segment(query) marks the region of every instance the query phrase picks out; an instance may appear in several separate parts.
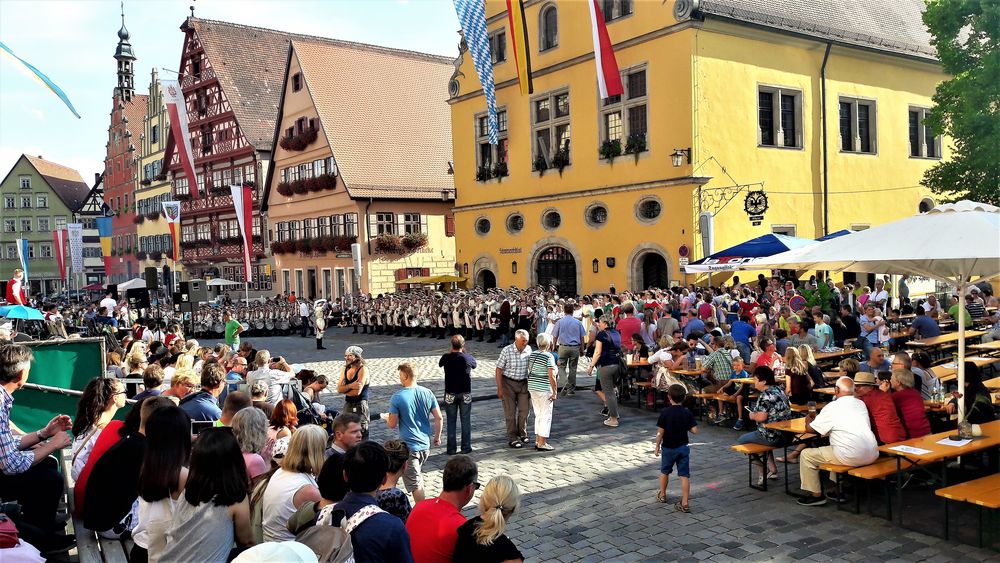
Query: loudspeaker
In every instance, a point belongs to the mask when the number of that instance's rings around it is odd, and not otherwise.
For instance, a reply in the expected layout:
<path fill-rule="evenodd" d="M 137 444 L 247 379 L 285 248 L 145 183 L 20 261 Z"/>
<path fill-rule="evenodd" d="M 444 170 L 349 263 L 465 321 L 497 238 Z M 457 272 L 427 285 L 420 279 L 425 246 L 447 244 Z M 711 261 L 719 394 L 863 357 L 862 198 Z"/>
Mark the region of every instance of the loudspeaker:
<path fill-rule="evenodd" d="M 6 289 L 8 284 L 8 280 L 0 280 L 0 298 L 6 298 Z"/>
<path fill-rule="evenodd" d="M 130 289 L 126 291 L 126 295 L 128 303 L 130 309 L 137 311 L 142 308 L 149 309 L 150 307 L 150 302 L 148 290 L 141 288 L 137 288 L 135 289 Z"/>
<path fill-rule="evenodd" d="M 189 297 L 188 301 L 196 304 L 203 301 L 208 301 L 207 292 L 207 288 L 203 280 L 190 280 L 186 281 L 180 282 L 179 292 L 183 294 L 186 293 Z"/>
<path fill-rule="evenodd" d="M 146 267 L 144 272 L 145 284 L 146 289 L 155 290 L 159 288 L 158 272 L 156 267 L 150 266 L 151 267 Z"/>
<path fill-rule="evenodd" d="M 169 266 L 164 265 L 163 267 L 162 276 L 164 289 L 167 294 L 173 293 L 173 278 L 171 272 L 171 270 Z"/>
<path fill-rule="evenodd" d="M 117 284 L 108 284 L 105 294 L 110 293 L 115 301 L 120 301 Z"/>

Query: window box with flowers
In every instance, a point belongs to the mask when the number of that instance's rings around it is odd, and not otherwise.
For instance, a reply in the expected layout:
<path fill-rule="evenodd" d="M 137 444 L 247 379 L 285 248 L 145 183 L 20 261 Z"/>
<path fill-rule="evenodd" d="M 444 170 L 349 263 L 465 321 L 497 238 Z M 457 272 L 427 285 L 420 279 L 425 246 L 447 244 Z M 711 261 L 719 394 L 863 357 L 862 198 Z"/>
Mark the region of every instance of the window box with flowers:
<path fill-rule="evenodd" d="M 174 200 L 181 202 L 183 202 L 190 201 L 192 198 L 190 193 L 179 193 L 174 195 Z"/>
<path fill-rule="evenodd" d="M 402 239 L 399 235 L 388 233 L 379 234 L 375 239 L 375 246 L 377 251 L 390 254 L 402 254 L 405 250 Z"/>
<path fill-rule="evenodd" d="M 149 253 L 149 257 L 151 260 L 158 261 L 162 259 L 164 254 L 160 251 L 153 251 Z"/>
<path fill-rule="evenodd" d="M 222 185 L 216 186 L 212 185 L 211 188 L 207 188 L 207 189 L 211 195 L 219 196 L 230 195 L 231 191 L 230 187 Z"/>
<path fill-rule="evenodd" d="M 135 257 L 139 260 L 146 260 L 148 256 L 146 252 L 144 251 L 140 251 L 136 252 Z"/>
<path fill-rule="evenodd" d="M 146 220 L 154 221 L 159 219 L 160 217 L 160 212 L 158 211 L 151 211 L 145 215 Z"/>
<path fill-rule="evenodd" d="M 311 192 L 317 192 L 336 189 L 336 177 L 331 174 L 325 174 L 312 178 L 295 180 L 290 182 L 280 182 L 275 190 L 282 196 L 289 197 L 296 194 L 301 195 Z"/>
<path fill-rule="evenodd" d="M 409 233 L 402 236 L 402 244 L 405 249 L 411 252 L 424 247 L 428 244 L 428 237 L 426 233 Z"/>
<path fill-rule="evenodd" d="M 620 139 L 611 139 L 603 142 L 599 152 L 601 159 L 608 160 L 612 165 L 615 158 L 623 154 L 622 144 Z"/>
<path fill-rule="evenodd" d="M 145 220 L 145 216 L 140 214 L 134 216 L 133 221 L 136 224 L 142 224 Z"/>
<path fill-rule="evenodd" d="M 279 146 L 285 150 L 296 151 L 303 151 L 309 145 L 316 141 L 318 134 L 317 130 L 313 128 L 307 128 L 297 134 L 283 137 L 279 142 Z"/>
<path fill-rule="evenodd" d="M 564 168 L 570 164 L 569 150 L 568 147 L 564 147 L 555 151 L 552 158 L 552 165 L 558 169 L 560 176 L 562 175 Z"/>
<path fill-rule="evenodd" d="M 633 154 L 637 164 L 641 153 L 647 150 L 646 135 L 641 133 L 631 133 L 628 137 L 624 151 L 625 154 Z"/>

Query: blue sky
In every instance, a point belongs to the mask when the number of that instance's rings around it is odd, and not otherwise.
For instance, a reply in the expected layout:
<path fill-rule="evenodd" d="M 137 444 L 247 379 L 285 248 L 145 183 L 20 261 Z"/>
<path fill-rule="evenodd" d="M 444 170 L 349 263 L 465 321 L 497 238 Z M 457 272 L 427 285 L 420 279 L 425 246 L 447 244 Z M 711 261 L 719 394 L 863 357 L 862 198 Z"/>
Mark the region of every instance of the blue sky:
<path fill-rule="evenodd" d="M 23 152 L 76 168 L 88 183 L 92 183 L 95 172 L 102 172 L 112 93 L 117 81 L 114 55 L 121 23 L 118 0 L 0 0 L 0 41 L 51 78 L 66 93 L 83 119 L 77 119 L 56 96 L 23 72 L 7 57 L 0 58 L 0 179 Z M 136 92 L 147 93 L 151 67 L 177 69 L 183 38 L 179 28 L 193 3 L 199 17 L 451 56 L 457 55 L 459 25 L 450 0 L 125 0 L 125 16 L 136 60 Z"/>

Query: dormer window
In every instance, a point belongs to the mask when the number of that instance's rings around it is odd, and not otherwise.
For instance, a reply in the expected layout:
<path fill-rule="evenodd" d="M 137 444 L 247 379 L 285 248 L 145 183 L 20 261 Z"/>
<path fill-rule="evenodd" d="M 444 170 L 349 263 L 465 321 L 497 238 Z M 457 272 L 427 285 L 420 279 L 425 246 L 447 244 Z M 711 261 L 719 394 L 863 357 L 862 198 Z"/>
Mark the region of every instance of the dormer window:
<path fill-rule="evenodd" d="M 196 59 L 192 59 L 192 72 L 193 76 L 197 79 L 201 79 L 202 69 L 200 60 Z"/>

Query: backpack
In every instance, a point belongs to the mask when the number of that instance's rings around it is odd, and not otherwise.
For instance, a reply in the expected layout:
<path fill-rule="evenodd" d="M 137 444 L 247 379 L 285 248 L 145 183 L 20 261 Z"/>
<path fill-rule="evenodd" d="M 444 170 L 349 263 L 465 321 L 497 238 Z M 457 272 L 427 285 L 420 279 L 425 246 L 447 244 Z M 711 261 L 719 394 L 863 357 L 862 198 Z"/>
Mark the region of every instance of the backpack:
<path fill-rule="evenodd" d="M 385 512 L 376 505 L 367 505 L 361 509 L 348 519 L 343 517 L 343 511 L 333 511 L 333 505 L 328 505 L 321 510 L 317 519 L 317 524 L 308 528 L 296 536 L 296 542 L 304 544 L 315 553 L 320 563 L 354 563 L 353 547 L 351 541 L 351 535 L 354 530 L 370 517 Z M 339 522 L 334 526 L 335 516 L 339 517 Z"/>

